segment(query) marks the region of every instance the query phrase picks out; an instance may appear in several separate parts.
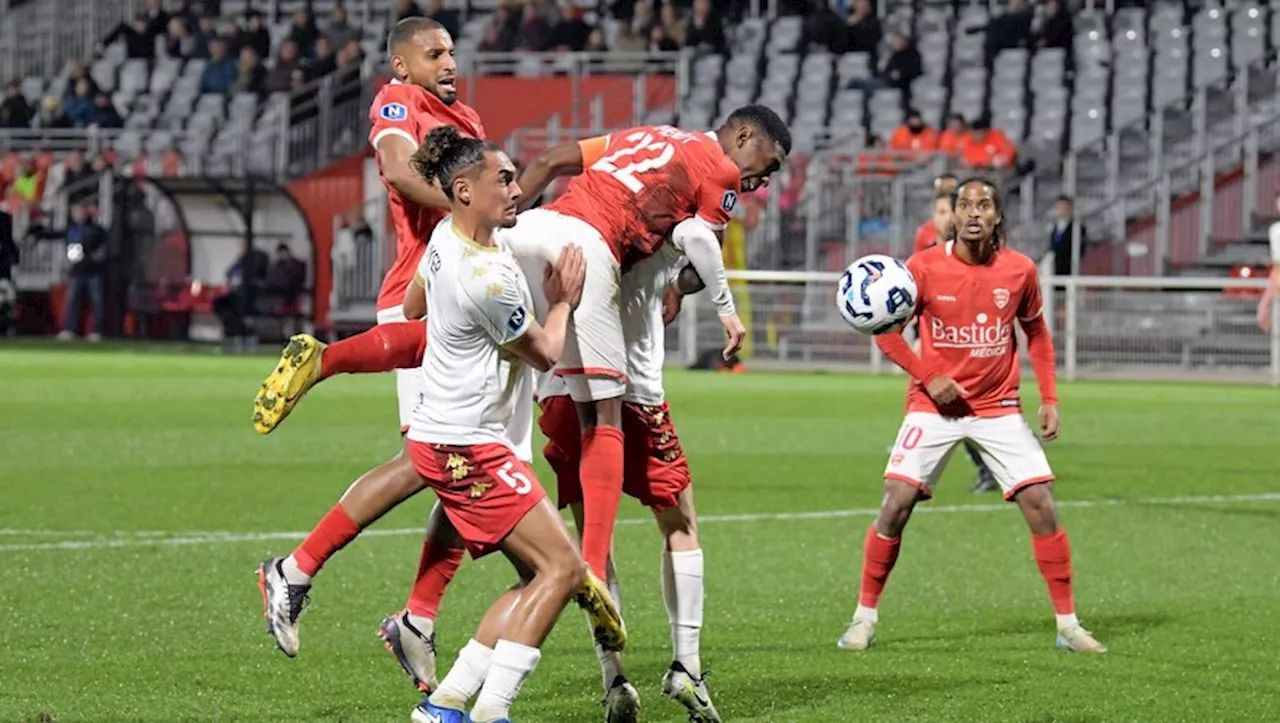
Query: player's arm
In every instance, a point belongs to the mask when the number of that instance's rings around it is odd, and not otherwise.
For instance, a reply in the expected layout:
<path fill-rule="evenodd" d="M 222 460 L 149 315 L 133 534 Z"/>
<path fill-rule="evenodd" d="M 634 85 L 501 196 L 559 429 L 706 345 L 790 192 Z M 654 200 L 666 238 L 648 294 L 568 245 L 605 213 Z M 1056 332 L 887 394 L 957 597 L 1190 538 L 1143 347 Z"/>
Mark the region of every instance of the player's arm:
<path fill-rule="evenodd" d="M 580 247 L 569 245 L 563 249 L 555 265 L 547 264 L 543 286 L 544 294 L 550 307 L 544 324 L 540 324 L 521 307 L 521 328 L 513 327 L 510 315 L 506 321 L 511 336 L 502 343 L 505 348 L 541 372 L 549 371 L 560 360 L 567 333 L 567 327 L 573 311 L 580 303 L 585 274 L 585 264 Z"/>
<path fill-rule="evenodd" d="M 722 234 L 712 227 L 701 217 L 684 220 L 673 229 L 671 239 L 672 245 L 686 256 L 698 276 L 705 284 L 726 334 L 726 346 L 721 354 L 726 359 L 740 349 L 745 339 L 746 329 L 737 315 L 733 297 L 726 277 L 721 242 Z"/>
<path fill-rule="evenodd" d="M 1048 326 L 1043 315 L 1043 302 L 1038 276 L 1033 268 L 1027 275 L 1026 288 L 1018 310 L 1017 319 L 1027 338 L 1027 349 L 1040 392 L 1041 402 L 1039 417 L 1042 438 L 1049 440 L 1056 438 L 1059 429 L 1058 400 L 1056 386 L 1056 363 L 1054 346 Z"/>
<path fill-rule="evenodd" d="M 383 175 L 389 185 L 404 197 L 421 206 L 438 210 L 449 210 L 449 203 L 443 192 L 436 184 L 423 178 L 412 169 L 409 162 L 416 148 L 407 132 L 389 132 L 380 134 L 376 139 L 375 146 Z"/>
<path fill-rule="evenodd" d="M 416 320 L 424 318 L 427 310 L 425 281 L 420 272 L 415 274 L 406 291 L 402 312 L 407 320 Z"/>
<path fill-rule="evenodd" d="M 1269 279 L 1269 284 L 1259 301 L 1257 312 L 1257 320 L 1260 328 L 1265 332 L 1270 333 L 1271 329 L 1273 308 L 1275 301 L 1280 295 L 1280 221 L 1270 226 L 1269 233 L 1272 261 L 1272 267 Z"/>
<path fill-rule="evenodd" d="M 885 356 L 906 372 L 929 391 L 930 396 L 940 403 L 948 403 L 963 395 L 962 387 L 959 395 L 952 395 L 946 399 L 938 398 L 946 394 L 935 395 L 932 389 L 941 380 L 946 379 L 936 365 L 914 352 L 903 336 L 901 331 L 894 331 L 875 336 L 875 344 Z"/>
<path fill-rule="evenodd" d="M 565 176 L 577 175 L 604 155 L 609 136 L 598 136 L 575 142 L 567 142 L 553 147 L 533 159 L 524 170 L 519 179 L 519 183 L 524 195 L 520 202 L 520 210 L 530 209 L 553 179 Z"/>

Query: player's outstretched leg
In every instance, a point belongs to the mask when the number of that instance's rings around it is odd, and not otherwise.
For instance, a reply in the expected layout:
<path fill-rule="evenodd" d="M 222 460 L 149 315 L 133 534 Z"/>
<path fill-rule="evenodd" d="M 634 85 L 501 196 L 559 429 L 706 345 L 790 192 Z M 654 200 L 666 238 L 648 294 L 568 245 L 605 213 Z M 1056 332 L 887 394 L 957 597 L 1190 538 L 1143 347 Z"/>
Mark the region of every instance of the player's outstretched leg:
<path fill-rule="evenodd" d="M 1065 529 L 1061 527 L 1050 488 L 1047 484 L 1032 484 L 1017 491 L 1013 497 L 1023 513 L 1032 533 L 1033 553 L 1038 567 L 1046 582 L 1055 613 L 1058 631 L 1056 644 L 1059 648 L 1088 653 L 1105 653 L 1107 649 L 1081 624 L 1076 615 L 1073 597 L 1070 547 Z"/>
<path fill-rule="evenodd" d="M 438 501 L 431 510 L 415 580 L 404 610 L 385 618 L 379 627 L 379 636 L 420 691 L 430 693 L 436 686 L 435 622 L 444 593 L 461 563 L 465 550 L 463 543 Z"/>
<path fill-rule="evenodd" d="M 678 494 L 676 507 L 655 511 L 655 517 L 664 541 L 661 563 L 661 585 L 672 636 L 673 660 L 662 680 L 663 694 L 684 706 L 692 723 L 720 723 L 721 719 L 710 697 L 700 659 L 700 634 L 703 621 L 704 593 L 704 562 L 698 534 L 692 487 L 688 485 Z"/>
<path fill-rule="evenodd" d="M 258 573 L 268 631 L 273 635 L 279 648 L 290 657 L 296 656 L 299 647 L 298 622 L 314 577 L 331 557 L 357 537 L 363 529 L 401 502 L 421 490 L 423 483 L 406 454 L 401 454 L 371 470 L 357 480 L 289 557 L 267 559 L 260 567 Z"/>
<path fill-rule="evenodd" d="M 335 374 L 352 373 L 358 374 L 383 372 L 420 365 L 426 342 L 426 327 L 421 321 L 381 324 L 355 336 L 327 345 L 308 334 L 299 334 L 292 337 L 282 352 L 279 364 L 260 387 L 254 401 L 253 424 L 258 433 L 268 434 L 281 424 L 310 388 Z"/>
<path fill-rule="evenodd" d="M 899 555 L 902 534 L 916 502 L 924 497 L 918 488 L 903 481 L 890 479 L 885 481 L 885 495 L 877 517 L 868 531 L 865 539 L 859 602 L 850 625 L 838 642 L 838 648 L 854 651 L 865 651 L 873 641 L 878 618 L 878 605 L 886 583 Z"/>

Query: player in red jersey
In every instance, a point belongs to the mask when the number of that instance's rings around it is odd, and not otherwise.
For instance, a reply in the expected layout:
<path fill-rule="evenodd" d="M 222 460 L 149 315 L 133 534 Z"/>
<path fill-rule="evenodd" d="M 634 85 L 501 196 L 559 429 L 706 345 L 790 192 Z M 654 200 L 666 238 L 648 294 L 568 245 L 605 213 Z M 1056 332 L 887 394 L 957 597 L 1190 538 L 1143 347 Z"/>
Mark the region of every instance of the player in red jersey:
<path fill-rule="evenodd" d="M 859 605 L 838 646 L 848 650 L 866 650 L 874 637 L 880 597 L 899 552 L 902 533 L 916 503 L 929 498 L 955 445 L 966 439 L 974 441 L 995 474 L 1006 499 L 1018 503 L 1031 531 L 1035 561 L 1047 583 L 1057 621 L 1059 647 L 1082 652 L 1102 653 L 1107 650 L 1080 623 L 1075 614 L 1069 544 L 1050 491 L 1053 475 L 1041 446 L 1021 415 L 1018 357 L 1014 325 L 1022 326 L 1041 394 L 1040 435 L 1045 441 L 1055 439 L 1059 431 L 1053 344 L 1042 316 L 1042 300 L 1035 263 L 1027 256 L 1004 247 L 1000 203 L 993 183 L 975 178 L 958 185 L 955 201 L 956 239 L 911 257 L 906 263 L 918 285 L 917 308 L 923 332 L 920 355 L 914 353 L 899 333 L 877 336 L 879 348 L 912 377 L 907 397 L 907 413 L 885 471 L 885 492 L 878 516 L 866 535 Z"/>
<path fill-rule="evenodd" d="M 380 90 L 370 109 L 370 143 L 375 148 L 396 231 L 397 256 L 383 283 L 376 306 L 379 325 L 406 320 L 401 306 L 434 227 L 448 213 L 449 201 L 441 189 L 410 167 L 410 158 L 432 129 L 442 125 L 456 126 L 464 136 L 483 138 L 484 131 L 476 111 L 457 101 L 455 51 L 451 35 L 435 20 L 412 16 L 398 22 L 388 36 L 387 51 L 394 79 Z M 293 589 L 306 590 L 325 562 L 386 511 L 388 498 L 397 502 L 407 496 L 405 478 L 413 466 L 403 453 L 359 478 L 290 556 L 270 561 L 260 573 L 263 586 L 279 577 Z M 425 686 L 434 681 L 433 622 L 445 586 L 461 562 L 461 546 L 426 542 L 406 611 L 393 617 L 397 640 L 414 652 Z M 344 371 L 341 352 L 321 362 L 322 345 L 313 337 L 301 334 L 290 341 L 275 372 L 265 381 L 255 401 L 254 425 L 261 434 L 271 432 L 289 412 L 302 391 L 319 377 Z M 420 370 L 396 371 L 401 432 L 422 395 Z M 291 657 L 298 653 L 297 624 L 302 598 L 271 628 L 281 650 Z M 448 528 L 428 537 L 438 542 Z M 433 520 L 439 524 L 444 516 L 434 513 Z"/>
<path fill-rule="evenodd" d="M 934 182 L 935 195 L 933 201 L 930 219 L 921 224 L 915 232 L 913 253 L 917 253 L 934 245 L 941 239 L 949 238 L 950 233 L 952 212 L 951 201 L 958 179 L 949 173 L 936 178 Z"/>
<path fill-rule="evenodd" d="M 681 249 L 706 284 L 727 335 L 726 356 L 737 350 L 745 335 L 725 278 L 720 239 L 741 190 L 752 191 L 766 184 L 790 151 L 790 133 L 775 112 L 763 106 L 747 106 L 734 111 L 723 126 L 710 133 L 691 133 L 667 126 L 635 128 L 554 148 L 530 163 L 520 181 L 530 204 L 555 176 L 574 175 L 565 193 L 547 206 L 523 213 L 511 237 L 513 251 L 523 262 L 538 266 L 569 242 L 581 247 L 589 264 L 582 306 L 575 312 L 573 333 L 555 373 L 565 378 L 582 420 L 581 478 L 585 510 L 582 540 L 584 556 L 595 573 L 603 578 L 623 482 L 622 396 L 626 389 L 626 351 L 620 314 L 620 273 L 632 263 L 656 252 L 679 221 L 692 217 L 702 222 L 699 233 L 689 233 Z"/>

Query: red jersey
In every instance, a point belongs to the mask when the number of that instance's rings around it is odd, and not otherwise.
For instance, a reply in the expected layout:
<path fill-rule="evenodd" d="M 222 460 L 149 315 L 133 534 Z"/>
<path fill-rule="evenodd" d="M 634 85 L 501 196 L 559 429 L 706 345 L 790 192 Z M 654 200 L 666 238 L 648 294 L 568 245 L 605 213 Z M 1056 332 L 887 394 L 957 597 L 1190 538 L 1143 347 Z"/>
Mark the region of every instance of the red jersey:
<path fill-rule="evenodd" d="M 583 172 L 571 180 L 565 192 L 546 208 L 583 220 L 601 233 L 620 263 L 655 253 L 678 222 L 695 215 L 717 231 L 726 227 L 740 192 L 740 172 L 711 133 L 690 133 L 669 126 L 638 127 L 582 142 Z"/>
<path fill-rule="evenodd" d="M 915 234 L 914 241 L 914 248 L 913 253 L 918 253 L 937 244 L 939 236 L 938 230 L 931 220 L 923 223 L 919 226 Z"/>
<path fill-rule="evenodd" d="M 917 313 L 920 318 L 920 358 L 938 372 L 955 380 L 969 391 L 966 398 L 942 409 L 930 398 L 921 382 L 912 381 L 907 398 L 907 412 L 919 411 L 954 416 L 999 416 L 1021 412 L 1019 393 L 1020 371 L 1014 322 L 1030 322 L 1042 314 L 1043 304 L 1036 265 L 1028 256 L 1007 248 L 998 249 L 991 263 L 981 266 L 966 264 L 953 254 L 954 242 L 947 242 L 911 256 L 905 264 L 917 280 Z"/>
<path fill-rule="evenodd" d="M 477 112 L 459 101 L 449 106 L 420 86 L 392 80 L 379 91 L 370 108 L 370 142 L 375 148 L 380 140 L 389 135 L 399 135 L 418 147 L 434 127 L 453 124 L 466 136 L 484 139 L 484 130 Z M 376 304 L 376 309 L 381 310 L 402 305 L 407 288 L 413 278 L 433 229 L 447 215 L 448 211 L 425 208 L 403 197 L 388 184 L 380 166 L 380 175 L 386 189 L 396 236 L 396 259 L 384 278 Z"/>

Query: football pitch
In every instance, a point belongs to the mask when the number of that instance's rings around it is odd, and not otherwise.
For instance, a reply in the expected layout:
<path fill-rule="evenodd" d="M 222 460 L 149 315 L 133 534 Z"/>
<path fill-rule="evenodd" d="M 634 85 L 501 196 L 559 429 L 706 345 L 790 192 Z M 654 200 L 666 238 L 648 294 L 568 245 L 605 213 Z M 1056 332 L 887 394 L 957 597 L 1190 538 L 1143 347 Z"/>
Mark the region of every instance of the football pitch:
<path fill-rule="evenodd" d="M 703 659 L 717 706 L 728 721 L 1125 721 L 1276 720 L 1280 715 L 1280 390 L 1245 386 L 1094 383 L 1062 384 L 1062 438 L 1048 446 L 1075 558 L 1076 599 L 1082 620 L 1111 650 L 1101 657 L 1055 651 L 1052 613 L 1021 516 L 995 495 L 970 495 L 973 467 L 958 453 L 935 500 L 920 506 L 883 599 L 876 643 L 866 654 L 842 652 L 835 645 L 855 607 L 863 536 L 881 496 L 880 474 L 901 418 L 904 377 L 672 372 L 667 381 L 675 419 L 692 466 L 708 570 Z M 273 359 L 72 349 L 0 350 L 0 721 L 404 721 L 419 698 L 374 634 L 381 617 L 401 607 L 415 568 L 430 492 L 404 504 L 331 561 L 318 578 L 301 625 L 301 656 L 286 660 L 264 632 L 254 568 L 268 554 L 286 554 L 357 475 L 397 452 L 394 383 L 390 376 L 335 379 L 315 390 L 276 434 L 261 438 L 249 425 L 251 397 Z M 685 719 L 658 691 L 671 649 L 658 575 L 660 541 L 646 512 L 627 499 L 615 542 L 631 641 L 627 658 L 647 722 Z M 582 615 L 572 608 L 562 619 L 513 712 L 517 721 L 565 723 L 603 721 L 599 673 Z M 498 556 L 462 566 L 437 624 L 442 673 L 469 636 L 487 604 L 513 578 L 508 564 Z M 544 486 L 555 489 L 546 465 L 537 461 Z"/>

